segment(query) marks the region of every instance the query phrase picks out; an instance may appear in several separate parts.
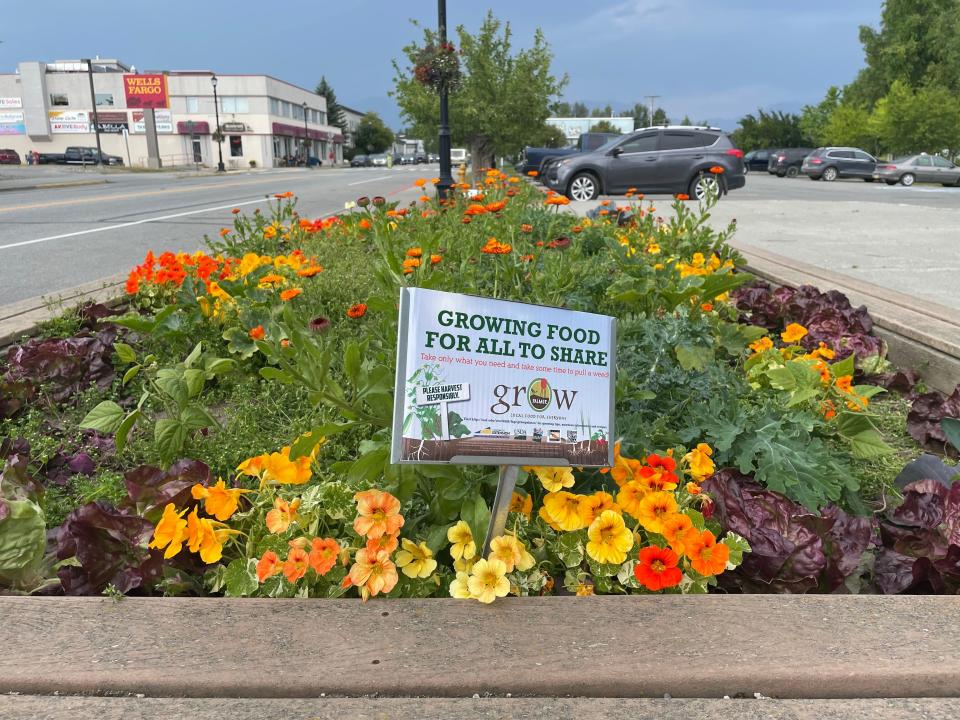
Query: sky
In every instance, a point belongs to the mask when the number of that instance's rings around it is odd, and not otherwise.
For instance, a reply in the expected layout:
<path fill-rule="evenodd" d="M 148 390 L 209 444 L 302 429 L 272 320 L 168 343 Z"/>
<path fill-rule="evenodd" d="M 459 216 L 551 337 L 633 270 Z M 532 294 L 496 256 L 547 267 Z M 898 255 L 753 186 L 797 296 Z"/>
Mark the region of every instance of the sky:
<path fill-rule="evenodd" d="M 555 54 L 554 72 L 569 77 L 563 99 L 622 110 L 653 94 L 674 121 L 688 115 L 696 122 L 707 120 L 732 131 L 739 117 L 758 108 L 792 111 L 820 100 L 829 86 L 849 83 L 864 63 L 857 32 L 861 24 L 878 25 L 882 0 L 553 0 L 544 3 L 527 0 L 448 0 L 448 24 L 476 31 L 488 9 L 511 25 L 516 45 L 530 44 L 535 28 L 541 27 Z M 437 4 L 431 0 L 287 0 L 278 3 L 261 0 L 166 0 L 162 2 L 45 0 L 41 14 L 32 3 L 0 0 L 0 72 L 12 72 L 19 61 L 69 59 L 91 56 L 119 59 L 140 69 L 209 69 L 219 73 L 267 74 L 311 89 L 324 74 L 343 104 L 362 111 L 375 110 L 396 130 L 404 123 L 388 93 L 393 84 L 392 60 L 402 58 L 402 47 L 422 36 L 409 20 L 435 25 Z"/>

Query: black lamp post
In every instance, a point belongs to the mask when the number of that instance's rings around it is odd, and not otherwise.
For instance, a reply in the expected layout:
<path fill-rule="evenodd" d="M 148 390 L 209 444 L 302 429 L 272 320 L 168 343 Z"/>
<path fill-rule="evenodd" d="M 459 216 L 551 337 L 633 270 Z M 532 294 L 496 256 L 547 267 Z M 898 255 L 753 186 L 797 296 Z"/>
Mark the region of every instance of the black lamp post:
<path fill-rule="evenodd" d="M 439 149 L 439 162 L 440 166 L 439 181 L 437 185 L 438 198 L 445 199 L 454 182 L 451 170 L 451 142 L 448 111 L 448 92 L 445 80 L 440 90 Z M 446 0 L 438 0 L 438 27 L 439 43 L 445 46 L 447 39 Z"/>
<path fill-rule="evenodd" d="M 217 88 L 218 80 L 216 75 L 211 75 L 211 83 L 213 90 L 215 106 L 216 130 L 216 135 L 217 139 L 219 160 L 218 165 L 218 172 L 225 172 L 225 166 L 223 161 L 222 148 L 222 134 L 220 130 L 219 115 L 219 106 L 217 92 Z"/>
<path fill-rule="evenodd" d="M 302 105 L 304 120 L 304 141 L 303 145 L 304 151 L 304 165 L 307 166 L 309 158 L 308 145 L 307 111 L 308 107 L 305 100 Z"/>

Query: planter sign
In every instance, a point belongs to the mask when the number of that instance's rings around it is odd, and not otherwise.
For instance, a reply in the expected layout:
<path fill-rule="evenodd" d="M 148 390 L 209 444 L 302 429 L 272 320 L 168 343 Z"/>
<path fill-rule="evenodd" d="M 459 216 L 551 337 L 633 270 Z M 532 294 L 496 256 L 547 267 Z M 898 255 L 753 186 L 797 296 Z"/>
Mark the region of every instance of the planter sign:
<path fill-rule="evenodd" d="M 399 463 L 442 463 L 506 465 L 568 465 L 601 467 L 612 465 L 613 385 L 615 370 L 615 319 L 607 316 L 408 287 L 401 292 L 392 460 Z"/>

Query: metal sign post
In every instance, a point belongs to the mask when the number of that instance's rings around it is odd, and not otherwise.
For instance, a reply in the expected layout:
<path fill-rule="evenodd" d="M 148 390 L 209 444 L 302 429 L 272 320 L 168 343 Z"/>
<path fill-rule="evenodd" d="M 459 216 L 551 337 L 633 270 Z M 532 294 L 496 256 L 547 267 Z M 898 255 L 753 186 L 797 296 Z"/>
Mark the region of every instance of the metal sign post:
<path fill-rule="evenodd" d="M 483 551 L 481 557 L 485 558 L 488 556 L 492 539 L 500 536 L 504 533 L 510 505 L 518 477 L 520 468 L 514 465 L 505 465 L 499 467 L 499 476 L 496 494 L 491 512 L 491 516 L 484 543 Z"/>

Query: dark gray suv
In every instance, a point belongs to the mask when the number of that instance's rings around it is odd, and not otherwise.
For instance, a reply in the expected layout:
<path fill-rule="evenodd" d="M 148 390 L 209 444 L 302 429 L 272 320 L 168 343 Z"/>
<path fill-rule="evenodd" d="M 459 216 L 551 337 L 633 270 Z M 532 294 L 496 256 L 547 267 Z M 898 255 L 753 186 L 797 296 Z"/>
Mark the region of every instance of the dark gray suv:
<path fill-rule="evenodd" d="M 546 186 L 579 201 L 595 199 L 601 193 L 611 195 L 623 194 L 631 188 L 643 193 L 683 193 L 700 200 L 713 188 L 720 194 L 745 186 L 743 154 L 723 131 L 716 128 L 687 126 L 661 126 L 646 128 L 612 140 L 594 151 L 551 162 L 544 169 L 543 181 Z M 722 173 L 710 172 L 718 166 L 724 169 Z"/>

